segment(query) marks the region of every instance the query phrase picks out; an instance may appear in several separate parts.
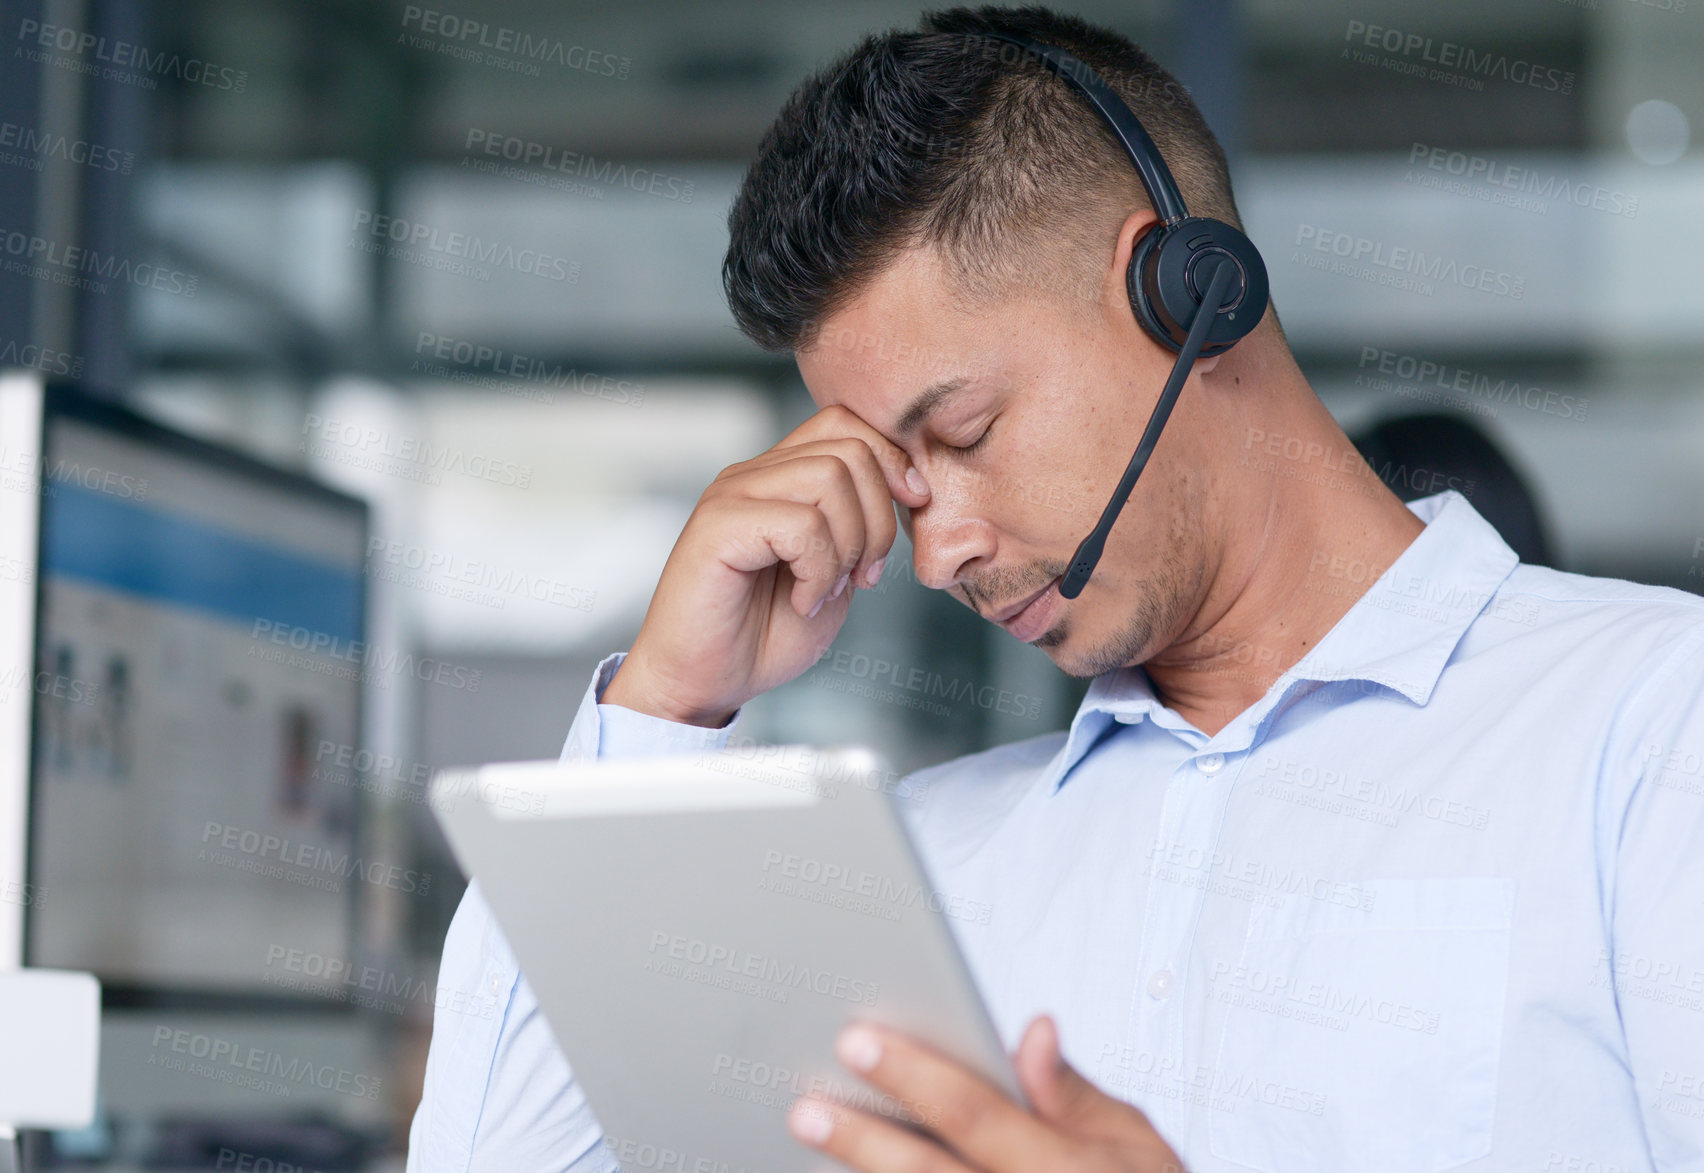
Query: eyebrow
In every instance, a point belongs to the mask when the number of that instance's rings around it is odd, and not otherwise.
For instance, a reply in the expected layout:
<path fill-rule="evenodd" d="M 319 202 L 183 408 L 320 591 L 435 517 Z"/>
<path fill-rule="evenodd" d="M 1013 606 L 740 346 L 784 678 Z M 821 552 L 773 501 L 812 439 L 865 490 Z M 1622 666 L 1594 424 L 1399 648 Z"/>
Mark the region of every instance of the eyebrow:
<path fill-rule="evenodd" d="M 936 383 L 919 394 L 902 413 L 896 425 L 896 434 L 902 439 L 908 438 L 941 403 L 970 382 L 969 378 L 961 376 Z"/>

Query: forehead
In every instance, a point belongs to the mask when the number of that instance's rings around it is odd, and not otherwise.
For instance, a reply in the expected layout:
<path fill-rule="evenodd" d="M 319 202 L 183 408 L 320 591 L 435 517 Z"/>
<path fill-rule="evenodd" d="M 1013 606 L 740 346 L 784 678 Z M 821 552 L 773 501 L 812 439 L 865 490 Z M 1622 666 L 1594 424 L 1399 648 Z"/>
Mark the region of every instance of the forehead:
<path fill-rule="evenodd" d="M 933 250 L 913 248 L 902 253 L 852 299 L 825 319 L 811 345 L 795 354 L 812 399 L 820 408 L 840 404 L 891 437 L 902 412 L 923 389 L 950 380 L 974 380 L 996 369 L 997 354 L 990 348 L 992 307 L 966 305 Z"/>

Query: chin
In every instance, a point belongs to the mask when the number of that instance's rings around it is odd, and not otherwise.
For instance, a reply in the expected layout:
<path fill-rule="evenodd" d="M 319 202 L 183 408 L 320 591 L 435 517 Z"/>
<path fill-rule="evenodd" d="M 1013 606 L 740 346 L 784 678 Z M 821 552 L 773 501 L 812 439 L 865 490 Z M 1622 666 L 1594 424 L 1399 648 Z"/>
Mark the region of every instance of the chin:
<path fill-rule="evenodd" d="M 1144 662 L 1153 643 L 1153 629 L 1141 616 L 1121 631 L 1103 635 L 1097 641 L 1087 637 L 1075 640 L 1068 620 L 1057 625 L 1031 643 L 1042 649 L 1062 672 L 1076 679 L 1089 679 L 1120 668 Z"/>
<path fill-rule="evenodd" d="M 1062 623 L 1050 629 L 1030 643 L 1044 652 L 1060 671 L 1069 676 L 1080 679 L 1091 679 L 1105 669 L 1097 668 L 1092 658 L 1084 655 L 1081 650 L 1069 647 L 1071 633 L 1068 626 Z"/>

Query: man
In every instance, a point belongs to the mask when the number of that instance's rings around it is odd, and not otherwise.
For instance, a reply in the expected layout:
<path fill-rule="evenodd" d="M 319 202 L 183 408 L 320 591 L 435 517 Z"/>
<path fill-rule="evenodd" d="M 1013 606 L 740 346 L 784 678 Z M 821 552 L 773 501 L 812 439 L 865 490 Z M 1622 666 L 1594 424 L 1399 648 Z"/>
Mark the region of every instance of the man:
<path fill-rule="evenodd" d="M 1167 430 L 1082 594 L 1066 600 L 1055 585 L 1123 469 L 1173 358 L 1135 324 L 1123 283 L 1133 247 L 1157 221 L 1125 158 L 1075 94 L 1021 55 L 977 51 L 994 26 L 1065 48 L 1112 82 L 1149 129 L 1194 214 L 1238 222 L 1223 156 L 1182 88 L 1123 38 L 1038 9 L 954 11 L 867 41 L 799 87 L 764 140 L 731 214 L 725 282 L 736 319 L 762 346 L 793 351 L 819 412 L 770 450 L 724 470 L 702 496 L 670 556 L 631 652 L 603 661 L 568 734 L 567 760 L 721 747 L 746 700 L 801 674 L 830 646 L 858 592 L 879 579 L 901 516 L 918 574 L 1093 684 L 1070 729 L 931 767 L 913 826 L 937 888 L 991 908 L 986 921 L 953 923 L 1032 1104 L 1023 1110 L 911 1039 L 849 1030 L 841 1057 L 875 1087 L 938 1108 L 927 1133 L 805 1101 L 789 1117 L 799 1138 L 858 1170 L 1442 1170 L 1669 1170 L 1704 1166 L 1704 605 L 1688 594 L 1525 567 L 1456 491 L 1402 505 L 1369 470 L 1303 379 L 1271 314 L 1233 349 L 1195 365 Z M 414 1170 L 605 1170 L 615 1162 L 475 885 L 449 930 L 441 982 L 495 996 L 494 1019 L 440 1013 L 409 1159 Z"/>

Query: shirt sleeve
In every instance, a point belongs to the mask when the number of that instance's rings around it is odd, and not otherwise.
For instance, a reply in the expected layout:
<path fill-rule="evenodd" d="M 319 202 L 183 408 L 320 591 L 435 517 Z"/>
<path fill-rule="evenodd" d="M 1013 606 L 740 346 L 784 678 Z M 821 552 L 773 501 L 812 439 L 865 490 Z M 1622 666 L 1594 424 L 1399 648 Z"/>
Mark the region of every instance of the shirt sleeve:
<path fill-rule="evenodd" d="M 438 981 L 439 991 L 421 1101 L 410 1129 L 407 1173 L 611 1173 L 620 1169 L 538 1006 L 537 1000 L 474 881 L 469 885 L 447 932 Z M 742 713 L 718 729 L 679 724 L 598 701 L 627 654 L 616 653 L 601 661 L 576 713 L 561 756 L 564 763 L 724 749 Z"/>
<path fill-rule="evenodd" d="M 1627 802 L 1610 806 L 1620 816 L 1606 828 L 1614 840 L 1615 869 L 1609 907 L 1611 946 L 1600 960 L 1612 977 L 1633 1079 L 1655 1168 L 1663 1171 L 1704 1169 L 1704 630 L 1681 640 L 1665 664 L 1643 684 L 1634 706 L 1636 717 L 1612 747 L 1612 761 Z"/>

